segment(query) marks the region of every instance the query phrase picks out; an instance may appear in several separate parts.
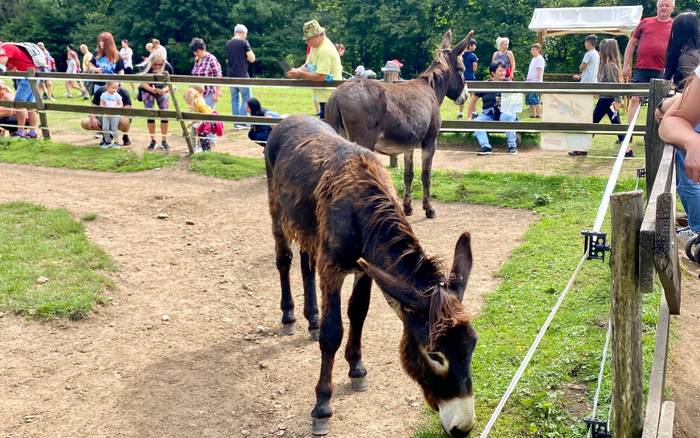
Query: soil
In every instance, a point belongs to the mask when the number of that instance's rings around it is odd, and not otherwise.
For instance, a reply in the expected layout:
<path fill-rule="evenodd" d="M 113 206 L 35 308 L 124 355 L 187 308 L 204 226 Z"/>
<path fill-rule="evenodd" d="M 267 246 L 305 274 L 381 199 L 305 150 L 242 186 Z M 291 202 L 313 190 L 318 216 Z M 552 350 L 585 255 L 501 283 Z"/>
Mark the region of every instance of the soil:
<path fill-rule="evenodd" d="M 682 290 L 681 315 L 672 317 L 672 344 L 671 357 L 667 371 L 667 384 L 670 389 L 670 400 L 675 401 L 675 425 L 674 436 L 684 438 L 697 438 L 700 431 L 700 283 L 698 279 L 700 274 L 700 268 L 697 264 L 690 262 L 683 254 L 683 264 L 687 272 L 683 277 Z"/>
<path fill-rule="evenodd" d="M 108 252 L 116 262 L 115 289 L 107 292 L 112 300 L 81 322 L 57 321 L 42 323 L 12 314 L 0 316 L 0 395 L 0 436 L 5 437 L 285 436 L 300 437 L 310 434 L 310 414 L 320 362 L 319 346 L 310 340 L 299 309 L 297 332 L 292 336 L 279 336 L 279 285 L 270 230 L 265 179 L 260 177 L 234 182 L 198 176 L 187 171 L 185 162 L 171 168 L 132 174 L 114 174 L 0 164 L 3 180 L 0 201 L 22 200 L 67 209 L 77 218 L 88 212 L 97 213 L 97 220 L 85 224 L 89 238 Z M 364 360 L 369 372 L 369 391 L 352 393 L 341 349 L 335 368 L 332 431 L 334 437 L 408 436 L 425 420 L 420 390 L 401 369 L 398 354 L 401 323 L 375 287 L 364 336 Z M 472 230 L 475 264 L 465 301 L 473 313 L 480 309 L 483 294 L 498 286 L 494 274 L 537 216 L 527 211 L 480 206 L 436 204 L 438 218 L 430 221 L 417 214 L 410 222 L 429 254 L 438 254 L 450 262 L 457 237 L 465 229 Z M 291 274 L 297 309 L 301 308 L 301 281 L 297 262 Z M 168 219 L 158 219 L 159 213 L 167 213 Z M 261 150 L 248 146 L 251 155 Z M 346 280 L 345 297 L 352 282 Z"/>

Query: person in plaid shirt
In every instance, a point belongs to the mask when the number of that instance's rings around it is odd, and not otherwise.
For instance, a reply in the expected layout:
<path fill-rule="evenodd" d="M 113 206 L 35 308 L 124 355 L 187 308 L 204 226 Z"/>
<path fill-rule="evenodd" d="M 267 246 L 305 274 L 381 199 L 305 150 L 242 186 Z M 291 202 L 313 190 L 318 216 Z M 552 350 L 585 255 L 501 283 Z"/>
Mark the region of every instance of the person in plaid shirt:
<path fill-rule="evenodd" d="M 222 73 L 221 66 L 216 57 L 207 51 L 205 42 L 200 38 L 194 38 L 191 42 L 189 46 L 195 58 L 195 63 L 190 74 L 194 76 L 213 77 L 218 78 L 222 77 Z M 219 100 L 221 91 L 219 86 L 214 86 L 208 85 L 204 87 L 204 99 L 207 105 L 213 110 Z"/>

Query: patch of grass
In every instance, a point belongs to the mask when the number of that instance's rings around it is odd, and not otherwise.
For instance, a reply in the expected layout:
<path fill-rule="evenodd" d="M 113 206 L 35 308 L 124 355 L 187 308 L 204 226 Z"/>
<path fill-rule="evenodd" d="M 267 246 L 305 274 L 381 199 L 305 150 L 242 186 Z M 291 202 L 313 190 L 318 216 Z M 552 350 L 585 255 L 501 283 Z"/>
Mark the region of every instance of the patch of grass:
<path fill-rule="evenodd" d="M 486 296 L 484 308 L 473 322 L 480 336 L 473 362 L 474 391 L 479 422 L 473 434 L 478 434 L 488 419 L 578 262 L 582 252 L 581 230 L 590 228 L 605 185 L 605 179 L 589 177 L 547 177 L 531 174 L 507 174 L 433 172 L 433 198 L 445 202 L 461 202 L 517 208 L 534 209 L 541 218 L 523 237 L 524 243 L 516 248 L 497 274 L 503 280 L 498 288 Z M 610 272 L 608 264 L 590 260 L 586 265 L 559 312 L 491 434 L 500 437 L 552 437 L 585 436 L 585 429 L 581 417 L 567 411 L 569 403 L 564 394 L 565 385 L 575 383 L 588 385 L 589 404 L 593 395 L 606 328 L 601 322 L 607 321 L 609 308 Z M 644 295 L 643 315 L 644 381 L 648 379 L 659 298 L 659 293 Z M 434 415 L 427 425 L 414 436 L 423 438 L 443 437 L 439 422 Z M 600 412 L 606 414 L 609 401 L 611 380 L 608 369 L 602 393 Z M 632 190 L 635 182 L 629 179 L 619 183 L 618 190 Z M 403 189 L 401 171 L 393 171 L 396 188 Z M 414 192 L 420 197 L 420 190 L 417 183 Z M 465 224 L 466 230 L 477 225 Z"/>
<path fill-rule="evenodd" d="M 96 220 L 97 216 L 97 214 L 93 212 L 89 212 L 87 213 L 86 213 L 79 219 L 83 222 L 90 222 Z"/>
<path fill-rule="evenodd" d="M 103 150 L 98 147 L 77 146 L 69 144 L 35 140 L 27 141 L 11 141 L 0 138 L 0 162 L 35 165 L 40 166 L 112 172 L 132 172 L 148 170 L 172 165 L 179 160 L 178 156 L 153 153 L 145 153 L 143 157 L 139 157 L 136 153 L 123 149 L 117 150 L 113 149 Z"/>
<path fill-rule="evenodd" d="M 193 155 L 190 170 L 201 175 L 234 180 L 238 180 L 249 177 L 262 175 L 265 174 L 265 165 L 263 160 L 259 159 L 243 157 L 239 157 L 224 153 L 210 152 L 206 152 Z"/>
<path fill-rule="evenodd" d="M 114 285 L 104 273 L 114 270 L 112 262 L 103 250 L 89 242 L 85 235 L 83 226 L 64 209 L 49 209 L 33 204 L 21 202 L 0 204 L 0 294 L 0 309 L 7 310 L 41 319 L 60 318 L 80 319 L 88 315 L 95 303 L 105 303 L 108 299 L 101 293 Z"/>

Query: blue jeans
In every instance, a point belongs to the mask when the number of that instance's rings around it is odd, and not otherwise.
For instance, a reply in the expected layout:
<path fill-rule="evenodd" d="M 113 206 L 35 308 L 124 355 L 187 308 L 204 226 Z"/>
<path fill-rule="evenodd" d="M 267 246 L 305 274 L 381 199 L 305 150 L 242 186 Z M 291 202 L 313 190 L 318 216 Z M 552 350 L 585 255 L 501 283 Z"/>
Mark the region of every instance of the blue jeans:
<path fill-rule="evenodd" d="M 31 86 L 28 79 L 23 79 L 18 82 L 16 90 L 15 95 L 14 101 L 19 102 L 34 102 L 36 101 L 32 91 Z"/>
<path fill-rule="evenodd" d="M 491 148 L 488 138 L 488 134 L 484 131 L 476 131 L 475 135 L 481 147 Z M 496 121 L 495 113 L 487 109 L 488 112 L 483 112 L 476 117 L 475 121 Z M 517 147 L 516 136 L 515 131 L 508 131 L 506 134 L 507 144 L 508 148 Z M 516 113 L 501 113 L 499 121 L 510 122 L 516 120 Z"/>
<path fill-rule="evenodd" d="M 232 115 L 245 116 L 247 115 L 246 108 L 246 104 L 252 96 L 252 92 L 250 87 L 230 87 Z"/>
<path fill-rule="evenodd" d="M 684 164 L 686 153 L 678 148 L 676 154 L 677 191 L 688 217 L 688 225 L 695 233 L 700 233 L 700 184 L 689 179 L 686 174 Z"/>
<path fill-rule="evenodd" d="M 216 103 L 214 100 L 214 93 L 210 93 L 212 94 L 205 95 L 204 98 L 205 103 L 213 110 L 215 110 Z"/>

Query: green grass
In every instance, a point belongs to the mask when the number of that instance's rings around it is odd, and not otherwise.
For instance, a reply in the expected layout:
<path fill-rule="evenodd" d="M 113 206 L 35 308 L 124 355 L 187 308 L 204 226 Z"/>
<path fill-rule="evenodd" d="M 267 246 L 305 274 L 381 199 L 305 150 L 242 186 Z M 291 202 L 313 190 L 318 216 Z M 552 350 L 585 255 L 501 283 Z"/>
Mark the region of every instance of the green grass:
<path fill-rule="evenodd" d="M 98 147 L 77 146 L 63 143 L 56 143 L 48 141 L 11 141 L 0 139 L 0 162 L 37 165 L 41 166 L 114 172 L 131 172 L 148 170 L 172 165 L 180 159 L 177 155 L 166 155 L 146 152 L 142 158 L 135 153 L 124 149 L 117 150 L 113 149 L 103 150 Z"/>
<path fill-rule="evenodd" d="M 47 209 L 38 205 L 21 202 L 0 204 L 0 283 L 0 309 L 33 316 L 40 319 L 61 318 L 79 319 L 87 316 L 96 303 L 106 303 L 108 298 L 103 295 L 104 290 L 113 286 L 106 273 L 114 269 L 111 260 L 103 250 L 90 243 L 86 237 L 83 226 L 64 209 Z M 41 277 L 48 279 L 44 284 L 37 280 Z"/>
<path fill-rule="evenodd" d="M 263 175 L 265 172 L 265 165 L 263 160 L 259 159 L 243 157 L 237 157 L 226 153 L 208 152 L 193 155 L 190 170 L 201 175 L 233 180 L 238 180 L 249 177 Z"/>
<path fill-rule="evenodd" d="M 445 202 L 464 202 L 535 210 L 542 218 L 530 227 L 519 246 L 498 272 L 502 285 L 486 296 L 484 307 L 474 322 L 480 337 L 473 360 L 474 392 L 477 403 L 477 434 L 484 426 L 557 298 L 581 257 L 583 243 L 579 231 L 591 228 L 606 180 L 590 177 L 541 176 L 532 174 L 506 174 L 433 172 L 433 198 Z M 589 404 L 592 399 L 604 337 L 609 307 L 610 271 L 607 262 L 588 261 L 574 287 L 558 314 L 491 434 L 500 437 L 552 437 L 585 436 L 582 417 L 590 414 L 589 409 L 572 409 L 574 403 L 564 395 L 564 388 L 571 384 L 586 384 Z M 644 295 L 643 316 L 645 382 L 649 373 L 659 293 Z M 414 436 L 422 438 L 443 437 L 438 421 L 434 414 L 429 424 Z M 602 394 L 601 417 L 606 415 L 609 401 L 611 380 L 608 370 Z M 399 190 L 403 189 L 401 172 L 393 171 L 394 182 Z M 633 190 L 634 180 L 624 180 L 617 190 Z M 420 197 L 420 188 L 417 183 L 414 192 Z M 485 224 L 501 228 L 508 224 Z M 464 224 L 467 229 L 478 224 Z"/>

